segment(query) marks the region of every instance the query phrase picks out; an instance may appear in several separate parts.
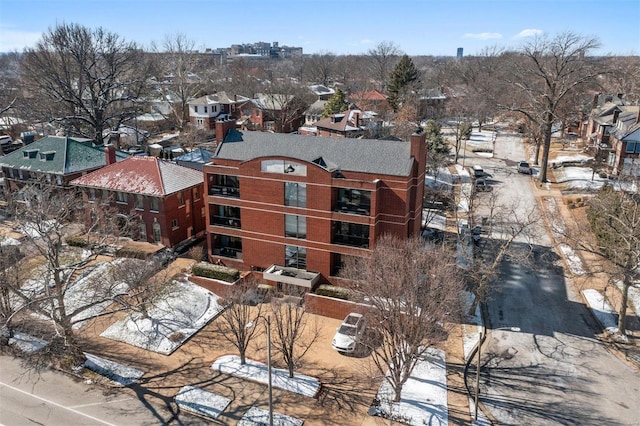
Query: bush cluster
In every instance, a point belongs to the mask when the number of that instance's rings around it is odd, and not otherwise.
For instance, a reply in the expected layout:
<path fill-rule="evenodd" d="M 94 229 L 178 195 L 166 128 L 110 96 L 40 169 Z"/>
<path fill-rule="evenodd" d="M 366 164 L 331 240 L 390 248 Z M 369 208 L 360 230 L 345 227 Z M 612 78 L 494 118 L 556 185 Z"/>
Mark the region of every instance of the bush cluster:
<path fill-rule="evenodd" d="M 314 294 L 330 297 L 336 298 L 344 300 L 349 300 L 350 296 L 350 290 L 345 288 L 326 284 L 322 284 L 315 290 Z"/>
<path fill-rule="evenodd" d="M 205 262 L 200 262 L 192 267 L 192 271 L 193 275 L 209 278 L 216 279 L 231 283 L 237 281 L 240 277 L 240 271 L 236 269 L 227 267 L 220 265 L 216 265 Z"/>
<path fill-rule="evenodd" d="M 84 248 L 89 246 L 89 242 L 86 238 L 79 236 L 70 236 L 66 238 L 66 243 L 70 246 L 79 247 Z"/>
<path fill-rule="evenodd" d="M 138 259 L 146 260 L 149 255 L 146 251 L 137 248 L 129 247 L 123 247 L 118 249 L 117 249 L 115 253 L 116 257 L 122 257 Z"/>

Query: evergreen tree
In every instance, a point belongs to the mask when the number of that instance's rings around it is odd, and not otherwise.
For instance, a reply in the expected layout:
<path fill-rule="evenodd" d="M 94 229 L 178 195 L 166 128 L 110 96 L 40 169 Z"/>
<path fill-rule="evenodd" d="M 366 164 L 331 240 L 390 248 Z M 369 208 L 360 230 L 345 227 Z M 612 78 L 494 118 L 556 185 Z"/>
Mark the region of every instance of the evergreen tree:
<path fill-rule="evenodd" d="M 388 89 L 388 102 L 396 113 L 407 97 L 415 83 L 419 82 L 419 72 L 408 55 L 404 55 L 400 60 L 392 72 Z"/>
<path fill-rule="evenodd" d="M 338 113 L 347 110 L 349 106 L 345 99 L 344 91 L 337 89 L 333 96 L 331 97 L 325 105 L 322 112 L 322 117 L 324 118 L 328 117 L 332 114 Z"/>

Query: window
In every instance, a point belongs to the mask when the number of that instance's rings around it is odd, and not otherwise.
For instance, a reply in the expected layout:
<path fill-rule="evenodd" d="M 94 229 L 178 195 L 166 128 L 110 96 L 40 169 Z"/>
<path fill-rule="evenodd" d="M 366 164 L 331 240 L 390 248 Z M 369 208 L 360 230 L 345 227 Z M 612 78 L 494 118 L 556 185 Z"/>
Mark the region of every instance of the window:
<path fill-rule="evenodd" d="M 172 229 L 174 229 L 174 230 L 178 228 L 179 228 L 178 219 L 173 219 L 171 223 Z"/>
<path fill-rule="evenodd" d="M 193 196 L 194 200 L 199 200 L 200 198 L 200 196 L 199 187 L 194 187 L 193 190 Z"/>
<path fill-rule="evenodd" d="M 240 208 L 238 207 L 221 205 L 211 205 L 210 212 L 211 213 L 210 222 L 211 225 L 225 226 L 229 227 L 240 228 L 241 226 L 240 215 Z"/>
<path fill-rule="evenodd" d="M 238 237 L 235 237 L 217 234 L 213 234 L 211 247 L 212 245 L 213 254 L 216 255 L 232 258 L 242 259 L 242 239 Z"/>
<path fill-rule="evenodd" d="M 204 106 L 204 113 L 208 113 L 208 107 L 206 106 Z"/>
<path fill-rule="evenodd" d="M 151 197 L 149 198 L 150 204 L 150 210 L 156 212 L 160 211 L 159 210 L 159 199 L 155 197 Z"/>
<path fill-rule="evenodd" d="M 142 241 L 146 241 L 147 239 L 146 225 L 144 221 L 141 221 L 139 225 L 139 230 L 140 240 Z"/>
<path fill-rule="evenodd" d="M 128 203 L 128 194 L 120 191 L 117 191 L 116 194 L 116 201 L 119 203 Z"/>
<path fill-rule="evenodd" d="M 348 262 L 354 262 L 357 257 L 355 256 L 338 253 L 331 253 L 331 276 L 338 276 L 340 272 L 347 263 Z"/>
<path fill-rule="evenodd" d="M 56 175 L 56 183 L 58 186 L 62 186 L 63 184 L 63 180 L 61 175 Z"/>
<path fill-rule="evenodd" d="M 108 204 L 110 200 L 109 191 L 105 189 L 102 189 L 102 202 Z"/>
<path fill-rule="evenodd" d="M 24 180 L 24 176 L 23 171 L 24 170 L 20 169 L 18 171 L 18 176 L 19 180 Z"/>
<path fill-rule="evenodd" d="M 50 184 L 52 179 L 51 174 L 47 173 L 45 176 L 45 180 L 47 184 Z"/>
<path fill-rule="evenodd" d="M 197 113 L 198 113 L 198 107 L 196 104 L 194 107 L 194 112 Z"/>
<path fill-rule="evenodd" d="M 635 142 L 627 142 L 625 152 L 628 153 L 633 153 L 635 149 Z"/>
<path fill-rule="evenodd" d="M 302 269 L 306 269 L 307 264 L 306 261 L 306 248 L 302 247 L 286 245 L 285 248 L 285 266 L 290 267 Z"/>
<path fill-rule="evenodd" d="M 332 243 L 352 246 L 356 247 L 369 248 L 369 224 L 361 224 L 346 222 L 339 222 L 337 221 L 332 223 Z"/>
<path fill-rule="evenodd" d="M 285 182 L 285 206 L 306 207 L 306 184 L 297 183 L 289 182 Z"/>
<path fill-rule="evenodd" d="M 289 215 L 285 215 L 285 236 L 288 237 L 306 239 L 306 216 Z"/>
<path fill-rule="evenodd" d="M 91 201 L 95 201 L 96 199 L 96 193 L 95 188 L 89 188 L 88 195 L 88 199 Z"/>
<path fill-rule="evenodd" d="M 9 178 L 14 178 L 14 170 L 12 169 L 8 169 L 8 174 Z"/>
<path fill-rule="evenodd" d="M 371 192 L 365 190 L 345 188 L 337 188 L 337 201 L 336 210 L 344 212 L 366 215 L 370 215 Z"/>
<path fill-rule="evenodd" d="M 178 199 L 178 203 L 180 207 L 183 207 L 185 204 L 184 196 L 182 191 L 179 191 L 177 195 Z"/>
<path fill-rule="evenodd" d="M 211 174 L 207 176 L 208 195 L 223 196 L 238 198 L 240 197 L 239 190 L 239 179 L 237 176 L 221 175 Z"/>
<path fill-rule="evenodd" d="M 161 228 L 159 223 L 154 219 L 153 228 L 154 243 L 155 242 L 161 242 Z"/>
<path fill-rule="evenodd" d="M 139 210 L 144 210 L 144 197 L 141 195 L 137 194 L 136 197 L 136 203 L 135 208 Z"/>

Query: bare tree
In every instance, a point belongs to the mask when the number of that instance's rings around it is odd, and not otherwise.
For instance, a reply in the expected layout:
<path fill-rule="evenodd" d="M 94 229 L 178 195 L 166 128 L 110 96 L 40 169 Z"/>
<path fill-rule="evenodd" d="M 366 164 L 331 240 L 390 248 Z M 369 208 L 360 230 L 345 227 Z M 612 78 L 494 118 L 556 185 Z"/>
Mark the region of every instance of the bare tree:
<path fill-rule="evenodd" d="M 402 53 L 399 47 L 392 41 L 385 41 L 381 42 L 373 48 L 366 51 L 370 61 L 371 76 L 378 82 L 378 89 L 384 93 L 387 87 L 391 72 L 395 66 L 398 59 Z"/>
<path fill-rule="evenodd" d="M 21 66 L 21 75 L 25 89 L 29 92 L 29 106 L 45 120 L 59 122 L 71 133 L 95 140 L 98 145 L 103 143 L 103 132 L 108 129 L 118 129 L 121 123 L 130 120 L 141 111 L 141 96 L 147 88 L 147 80 L 150 75 L 150 67 L 145 55 L 134 43 L 125 42 L 117 35 L 100 28 L 94 30 L 75 24 L 60 24 L 44 33 L 35 47 L 26 49 Z"/>
<path fill-rule="evenodd" d="M 18 229 L 27 237 L 23 247 L 37 262 L 31 265 L 29 279 L 25 280 L 25 274 L 2 282 L 16 308 L 12 315 L 22 312 L 35 314 L 39 318 L 46 319 L 39 326 L 40 333 L 51 338 L 49 349 L 46 354 L 64 359 L 68 354 L 73 359 L 82 358 L 82 349 L 76 333 L 79 324 L 105 314 L 105 309 L 109 308 L 111 312 L 129 309 L 139 305 L 140 296 L 147 294 L 152 287 L 147 280 L 155 271 L 156 265 L 137 259 L 122 259 L 103 270 L 90 274 L 92 262 L 96 260 L 98 255 L 104 253 L 106 235 L 98 233 L 98 225 L 94 229 L 94 234 L 83 250 L 71 250 L 66 243 L 71 235 L 84 228 L 74 222 L 77 201 L 71 191 L 58 191 L 44 184 L 31 184 L 21 190 L 21 201 L 13 201 L 12 210 Z M 106 214 L 104 220 L 121 221 L 122 217 L 115 218 L 113 214 Z M 103 222 L 102 229 L 118 229 L 118 226 L 106 226 Z"/>
<path fill-rule="evenodd" d="M 584 86 L 593 82 L 604 71 L 595 59 L 587 57 L 590 51 L 600 46 L 596 38 L 587 38 L 568 32 L 559 35 L 552 39 L 541 37 L 525 44 L 517 54 L 507 56 L 510 62 L 508 66 L 509 74 L 505 75 L 504 82 L 508 85 L 503 89 L 503 93 L 510 93 L 507 103 L 500 104 L 500 108 L 521 113 L 534 123 L 539 123 L 544 136 L 542 159 L 540 170 L 540 182 L 547 181 L 547 169 L 551 139 L 554 124 L 562 120 L 558 115 L 563 104 L 569 95 Z"/>
<path fill-rule="evenodd" d="M 242 366 L 246 363 L 246 352 L 250 343 L 260 332 L 256 324 L 262 313 L 262 304 L 257 304 L 254 308 L 253 297 L 255 296 L 254 283 L 248 283 L 230 291 L 228 295 L 221 301 L 225 309 L 221 315 L 219 320 L 215 322 L 218 332 L 238 350 Z"/>
<path fill-rule="evenodd" d="M 608 261 L 603 271 L 614 280 L 621 283 L 620 291 L 621 299 L 618 314 L 618 330 L 621 335 L 626 335 L 626 314 L 630 287 L 636 284 L 640 279 L 640 205 L 637 199 L 637 194 L 614 189 L 611 185 L 605 185 L 596 196 L 588 200 L 587 215 L 595 239 L 585 233 L 585 229 L 577 229 L 563 233 L 570 244 L 578 250 L 594 254 Z"/>
<path fill-rule="evenodd" d="M 272 333 L 272 343 L 274 348 L 282 357 L 287 367 L 290 378 L 294 377 L 294 372 L 301 360 L 312 347 L 315 342 L 319 339 L 320 335 L 318 325 L 316 322 L 310 320 L 309 315 L 297 304 L 292 303 L 282 299 L 274 299 L 271 304 L 273 315 L 271 324 L 274 329 L 274 333 Z"/>
<path fill-rule="evenodd" d="M 314 54 L 306 58 L 304 64 L 304 70 L 307 81 L 328 86 L 332 78 L 334 65 L 336 60 L 336 56 L 333 53 L 326 52 L 322 53 Z"/>
<path fill-rule="evenodd" d="M 188 102 L 192 99 L 198 97 L 204 90 L 207 84 L 206 70 L 199 70 L 198 53 L 195 49 L 195 42 L 182 33 L 165 36 L 161 49 L 156 48 L 156 53 L 161 64 L 159 68 L 162 73 L 158 89 L 163 99 L 170 104 L 173 114 L 172 119 L 177 125 L 181 130 L 189 121 Z"/>
<path fill-rule="evenodd" d="M 370 328 L 374 329 L 378 338 L 365 342 L 371 351 L 371 358 L 377 370 L 391 386 L 394 392 L 394 401 L 400 401 L 403 386 L 409 378 L 416 364 L 430 346 L 445 339 L 447 335 L 446 324 L 457 319 L 461 309 L 462 278 L 457 271 L 454 256 L 443 247 L 425 246 L 419 238 L 403 240 L 391 235 L 383 235 L 378 241 L 370 257 L 350 259 L 340 274 L 350 281 L 355 300 L 371 306 L 364 315 Z"/>

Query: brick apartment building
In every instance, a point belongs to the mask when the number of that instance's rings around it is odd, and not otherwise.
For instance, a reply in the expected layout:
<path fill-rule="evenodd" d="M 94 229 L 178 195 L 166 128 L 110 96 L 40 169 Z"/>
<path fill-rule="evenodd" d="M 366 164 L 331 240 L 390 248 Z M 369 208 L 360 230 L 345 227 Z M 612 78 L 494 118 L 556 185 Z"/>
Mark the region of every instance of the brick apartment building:
<path fill-rule="evenodd" d="M 81 190 L 84 203 L 85 220 L 89 223 L 99 219 L 101 214 L 121 213 L 129 221 L 134 221 L 124 231 L 126 235 L 138 241 L 158 243 L 170 248 L 192 237 L 203 234 L 205 226 L 203 186 L 203 176 L 201 171 L 185 167 L 150 156 L 133 156 L 126 159 L 75 179 L 70 183 Z"/>
<path fill-rule="evenodd" d="M 240 131 L 233 129 L 233 122 L 219 120 L 216 135 L 225 135 L 210 163 L 204 165 L 208 251 L 209 260 L 246 270 L 263 271 L 264 278 L 277 284 L 278 289 L 288 294 L 300 295 L 321 282 L 340 284 L 336 276 L 346 256 L 368 256 L 381 234 L 390 233 L 404 238 L 420 234 L 426 155 L 425 134 L 414 134 L 410 142 L 398 141 L 333 138 Z"/>

